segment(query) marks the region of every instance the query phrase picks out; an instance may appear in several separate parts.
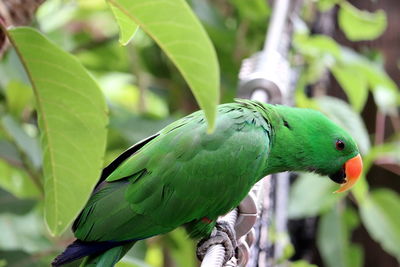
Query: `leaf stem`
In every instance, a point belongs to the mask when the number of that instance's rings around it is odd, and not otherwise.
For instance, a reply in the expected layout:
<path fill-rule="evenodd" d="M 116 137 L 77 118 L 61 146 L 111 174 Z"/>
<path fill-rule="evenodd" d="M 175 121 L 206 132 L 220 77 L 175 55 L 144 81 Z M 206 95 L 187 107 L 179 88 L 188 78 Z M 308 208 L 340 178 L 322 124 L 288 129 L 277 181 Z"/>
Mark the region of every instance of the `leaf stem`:
<path fill-rule="evenodd" d="M 381 112 L 378 110 L 376 114 L 375 131 L 375 145 L 379 145 L 383 143 L 384 139 L 385 129 L 385 115 Z"/>

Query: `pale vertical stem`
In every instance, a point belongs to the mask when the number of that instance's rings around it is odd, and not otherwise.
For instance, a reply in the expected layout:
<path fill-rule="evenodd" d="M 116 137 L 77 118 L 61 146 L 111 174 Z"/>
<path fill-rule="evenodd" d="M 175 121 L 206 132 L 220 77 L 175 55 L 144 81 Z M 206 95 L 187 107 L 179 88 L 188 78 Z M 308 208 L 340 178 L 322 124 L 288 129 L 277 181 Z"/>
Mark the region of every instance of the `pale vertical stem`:
<path fill-rule="evenodd" d="M 377 145 L 382 144 L 384 140 L 385 128 L 385 116 L 382 112 L 378 111 L 377 112 L 376 116 L 375 129 L 375 145 Z"/>

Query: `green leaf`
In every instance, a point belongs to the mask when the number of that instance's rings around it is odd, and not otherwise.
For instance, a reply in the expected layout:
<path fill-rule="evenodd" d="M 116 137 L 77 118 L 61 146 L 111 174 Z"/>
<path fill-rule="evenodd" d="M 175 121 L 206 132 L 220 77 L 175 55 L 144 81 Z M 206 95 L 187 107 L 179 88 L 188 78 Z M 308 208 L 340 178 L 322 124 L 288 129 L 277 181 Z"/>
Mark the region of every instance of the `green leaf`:
<path fill-rule="evenodd" d="M 331 68 L 332 73 L 336 79 L 347 95 L 352 106 L 357 112 L 361 112 L 366 102 L 368 95 L 368 83 L 366 77 L 360 74 L 358 70 L 353 68 L 351 65 L 338 65 Z"/>
<path fill-rule="evenodd" d="M 350 133 L 356 141 L 360 150 L 361 154 L 367 154 L 370 148 L 370 142 L 369 138 L 368 133 L 362 119 L 359 114 L 353 111 L 349 105 L 345 102 L 337 98 L 325 96 L 325 97 L 316 98 L 317 103 L 318 103 L 320 110 L 324 113 L 336 123 L 342 127 Z"/>
<path fill-rule="evenodd" d="M 190 8 L 184 0 L 166 0 L 162 1 L 154 0 L 148 0 L 144 2 L 139 0 L 108 0 L 109 3 L 119 9 L 146 32 L 160 47 L 174 63 L 189 85 L 197 101 L 206 114 L 209 131 L 214 128 L 216 112 L 216 106 L 219 100 L 219 68 L 215 51 L 212 44 L 200 23 L 192 12 Z M 170 17 L 175 13 L 173 21 Z"/>
<path fill-rule="evenodd" d="M 38 170 L 42 164 L 41 161 L 41 154 L 39 145 L 37 139 L 28 135 L 16 121 L 10 116 L 6 115 L 1 120 L 2 125 L 4 129 L 10 136 L 15 142 L 19 149 L 24 152 L 24 154 L 28 156 L 33 165 Z"/>
<path fill-rule="evenodd" d="M 314 35 L 310 36 L 301 34 L 295 36 L 294 43 L 295 47 L 302 53 L 308 56 L 317 57 L 332 56 L 337 59 L 340 55 L 340 47 L 331 37 L 323 35 Z"/>
<path fill-rule="evenodd" d="M 340 27 L 345 34 L 348 39 L 352 41 L 372 40 L 380 36 L 385 30 L 387 26 L 387 19 L 386 14 L 383 10 L 379 10 L 374 13 L 359 10 L 346 1 L 343 1 L 341 4 L 338 15 L 338 22 Z"/>
<path fill-rule="evenodd" d="M 311 264 L 304 260 L 297 260 L 299 261 L 290 262 L 290 267 L 318 267 L 317 265 Z"/>
<path fill-rule="evenodd" d="M 26 69 L 34 89 L 41 135 L 41 145 L 43 153 L 43 164 L 45 195 L 45 219 L 51 233 L 57 236 L 64 231 L 77 215 L 86 202 L 100 174 L 103 164 L 103 157 L 106 141 L 107 109 L 104 98 L 98 86 L 91 76 L 74 57 L 60 49 L 35 30 L 23 27 L 8 30 L 9 37 Z"/>
<path fill-rule="evenodd" d="M 384 250 L 396 257 L 399 262 L 400 260 L 400 227 L 399 229 L 400 221 L 400 196 L 395 192 L 389 189 L 379 189 L 377 190 L 373 190 L 370 196 L 361 203 L 360 208 L 362 221 L 372 238 L 379 243 L 380 243 Z"/>
<path fill-rule="evenodd" d="M 187 238 L 187 234 L 183 228 L 179 228 L 164 236 L 164 241 L 166 241 L 166 246 L 170 251 L 173 257 L 176 261 L 178 266 L 184 266 L 191 267 L 197 266 L 198 261 L 192 252 L 196 250 L 195 243 L 193 240 Z"/>
<path fill-rule="evenodd" d="M 2 229 L 2 233 L 0 236 L 0 249 L 13 250 L 19 249 L 23 250 L 27 252 L 37 252 L 42 251 L 46 249 L 50 249 L 52 246 L 51 242 L 46 238 L 44 225 L 41 219 L 36 212 L 31 212 L 25 215 L 21 216 L 10 214 L 0 214 L 0 229 Z"/>
<path fill-rule="evenodd" d="M 291 189 L 289 200 L 288 214 L 290 218 L 301 218 L 315 216 L 321 212 L 332 207 L 335 203 L 341 199 L 344 195 L 332 194 L 337 189 L 337 185 L 336 185 L 326 177 L 322 177 L 316 174 L 310 173 L 301 173 L 292 186 Z"/>
<path fill-rule="evenodd" d="M 343 213 L 338 205 L 322 216 L 318 226 L 317 243 L 319 251 L 327 267 L 359 267 L 363 266 L 363 251 L 361 247 L 356 245 L 350 244 L 350 236 L 352 231 L 358 224 L 358 218 L 356 212 L 351 209 L 346 209 Z"/>
<path fill-rule="evenodd" d="M 9 213 L 16 214 L 20 215 L 25 214 L 31 210 L 33 210 L 32 209 L 36 203 L 34 200 L 30 199 L 19 199 L 14 196 L 8 192 L 4 190 L 0 189 L 0 213 Z"/>
<path fill-rule="evenodd" d="M 119 43 L 124 46 L 128 44 L 132 39 L 139 28 L 137 24 L 133 21 L 124 13 L 113 5 L 109 5 L 110 8 L 119 26 L 120 30 L 120 32 Z"/>
<path fill-rule="evenodd" d="M 30 87 L 23 83 L 18 81 L 12 81 L 10 82 L 9 82 L 6 88 L 6 95 L 8 111 L 16 118 L 20 118 L 22 114 L 22 112 L 26 109 L 29 104 L 32 104 L 33 97 L 32 90 Z"/>
<path fill-rule="evenodd" d="M 0 266 L 3 267 L 42 267 L 47 266 L 39 262 L 37 255 L 31 255 L 21 250 L 3 250 L 5 251 L 0 250 Z M 1 264 L 4 262 L 4 265 Z"/>
<path fill-rule="evenodd" d="M 377 105 L 382 112 L 394 115 L 397 113 L 397 101 L 400 97 L 399 89 L 394 81 L 389 76 L 381 65 L 374 63 L 350 49 L 342 47 L 340 52 L 340 57 L 338 61 L 337 67 L 341 69 L 344 65 L 348 69 L 352 69 L 354 72 L 353 79 L 358 76 L 361 76 L 355 79 L 366 79 L 368 83 L 368 87 L 372 90 Z M 358 75 L 355 75 L 356 71 Z"/>
<path fill-rule="evenodd" d="M 323 12 L 327 11 L 334 7 L 334 6 L 340 2 L 340 0 L 318 0 L 317 2 L 317 6 L 320 11 Z"/>
<path fill-rule="evenodd" d="M 270 14 L 271 9 L 270 8 L 267 1 L 259 0 L 246 1 L 236 0 L 230 0 L 229 2 L 233 5 L 235 6 L 236 10 L 243 19 L 244 20 L 249 20 L 253 23 L 261 22 L 265 23 L 265 20 Z"/>
<path fill-rule="evenodd" d="M 8 191 L 14 195 L 21 198 L 25 198 L 38 197 L 40 192 L 37 186 L 33 182 L 28 175 L 24 170 L 12 166 L 8 164 L 2 160 L 0 160 L 0 186 Z"/>

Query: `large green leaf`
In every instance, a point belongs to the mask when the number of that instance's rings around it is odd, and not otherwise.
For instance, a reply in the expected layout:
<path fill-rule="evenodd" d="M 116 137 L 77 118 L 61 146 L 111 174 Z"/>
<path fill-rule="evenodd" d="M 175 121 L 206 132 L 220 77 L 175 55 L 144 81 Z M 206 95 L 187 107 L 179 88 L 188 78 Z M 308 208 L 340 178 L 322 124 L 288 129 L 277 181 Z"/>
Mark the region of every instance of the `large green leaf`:
<path fill-rule="evenodd" d="M 60 49 L 35 30 L 28 28 L 16 28 L 8 31 L 9 38 L 16 49 L 30 78 L 34 91 L 39 119 L 39 126 L 41 133 L 41 145 L 43 153 L 43 161 L 45 200 L 45 218 L 51 233 L 57 235 L 63 232 L 79 212 L 87 200 L 101 172 L 106 141 L 107 110 L 104 98 L 95 81 L 74 57 Z"/>
<path fill-rule="evenodd" d="M 400 196 L 394 191 L 387 189 L 381 189 L 372 191 L 371 195 L 362 202 L 360 206 L 362 222 L 373 239 L 381 244 L 382 247 L 389 253 L 396 257 L 400 262 L 400 227 L 399 229 L 400 221 Z"/>
<path fill-rule="evenodd" d="M 343 194 L 333 194 L 337 187 L 329 178 L 310 173 L 302 173 L 296 180 L 291 188 L 288 211 L 290 218 L 303 218 L 317 215 L 322 211 L 329 209 L 345 195 Z"/>
<path fill-rule="evenodd" d="M 174 63 L 181 73 L 189 85 L 194 95 L 200 106 L 205 112 L 209 126 L 209 130 L 213 129 L 215 121 L 216 110 L 216 106 L 219 100 L 219 69 L 216 54 L 212 44 L 200 23 L 192 12 L 190 8 L 184 0 L 149 0 L 145 1 L 137 0 L 108 0 L 109 3 L 119 9 L 128 17 L 145 31 L 155 41 Z M 120 24 L 120 27 L 125 27 L 127 24 Z"/>
<path fill-rule="evenodd" d="M 338 17 L 338 22 L 340 27 L 343 31 L 348 39 L 352 41 L 369 40 L 375 39 L 381 35 L 384 31 L 386 29 L 387 23 L 386 13 L 382 10 L 379 10 L 374 13 L 359 10 L 350 4 L 346 1 L 343 1 L 339 10 Z"/>
<path fill-rule="evenodd" d="M 322 216 L 318 228 L 317 243 L 319 251 L 327 267 L 359 267 L 363 266 L 363 252 L 361 247 L 350 243 L 350 236 L 352 231 L 358 224 L 359 219 L 358 218 L 355 211 L 348 209 L 341 211 L 337 205 L 327 213 Z"/>
<path fill-rule="evenodd" d="M 368 96 L 368 84 L 367 79 L 364 75 L 360 75 L 359 70 L 355 69 L 350 65 L 338 65 L 331 68 L 332 73 L 336 79 L 347 95 L 350 102 L 353 107 L 356 111 L 361 112 L 364 107 Z"/>

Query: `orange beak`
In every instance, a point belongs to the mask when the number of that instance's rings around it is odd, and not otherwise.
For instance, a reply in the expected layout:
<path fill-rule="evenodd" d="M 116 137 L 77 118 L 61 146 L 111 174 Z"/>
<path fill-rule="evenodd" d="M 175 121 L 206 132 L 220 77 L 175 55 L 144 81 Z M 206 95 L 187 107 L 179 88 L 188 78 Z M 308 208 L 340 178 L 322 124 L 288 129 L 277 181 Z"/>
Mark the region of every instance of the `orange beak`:
<path fill-rule="evenodd" d="M 342 184 L 341 184 L 340 188 L 336 191 L 333 193 L 340 193 L 348 190 L 353 187 L 360 177 L 361 176 L 363 164 L 362 161 L 360 154 L 358 154 L 358 155 L 348 160 L 344 165 L 344 167 L 346 175 L 346 182 Z"/>

